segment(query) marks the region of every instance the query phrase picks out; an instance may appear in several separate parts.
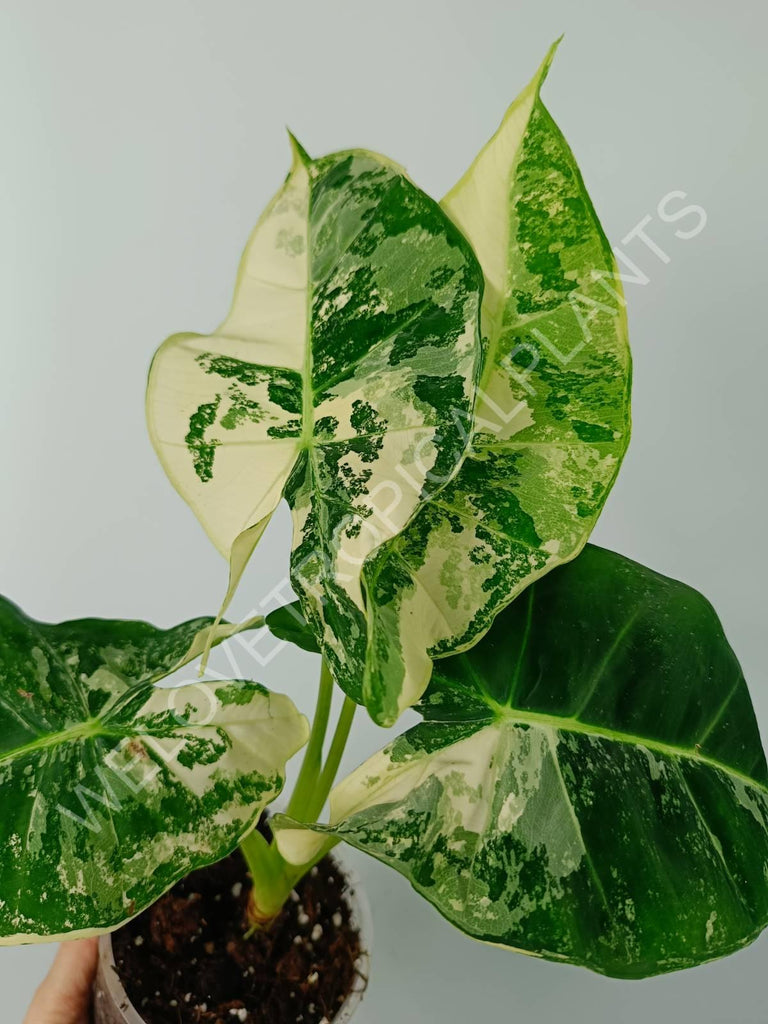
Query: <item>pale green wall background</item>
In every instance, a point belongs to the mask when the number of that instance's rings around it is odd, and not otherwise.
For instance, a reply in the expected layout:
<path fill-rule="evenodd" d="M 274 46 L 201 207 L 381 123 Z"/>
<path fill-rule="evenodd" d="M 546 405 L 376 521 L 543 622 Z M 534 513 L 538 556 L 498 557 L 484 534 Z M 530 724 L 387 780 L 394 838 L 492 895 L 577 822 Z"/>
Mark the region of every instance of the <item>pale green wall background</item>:
<path fill-rule="evenodd" d="M 752 686 L 764 734 L 768 736 L 765 573 L 767 568 L 765 396 L 768 366 L 765 332 L 765 6 L 758 0 L 715 5 L 685 0 L 611 0 L 607 2 L 480 0 L 314 0 L 300 3 L 182 0 L 4 0 L 0 6 L 0 438 L 0 589 L 38 617 L 56 619 L 92 614 L 147 618 L 165 624 L 214 609 L 223 589 L 224 565 L 162 475 L 144 433 L 142 394 L 147 365 L 156 344 L 175 329 L 210 330 L 226 312 L 240 250 L 252 224 L 288 169 L 287 123 L 313 154 L 358 144 L 381 150 L 404 164 L 423 187 L 439 197 L 464 169 L 557 35 L 567 33 L 545 89 L 545 100 L 569 139 L 610 239 L 617 244 L 649 214 L 647 232 L 668 257 L 666 264 L 635 238 L 622 247 L 650 278 L 646 286 L 627 285 L 635 363 L 634 438 L 624 468 L 595 539 L 702 589 L 717 606 Z M 375 907 L 375 972 L 359 1024 L 487 1021 L 765 1024 L 768 938 L 730 959 L 685 974 L 626 984 L 474 944 L 450 928 L 391 871 L 355 856 Z M 16 1024 L 52 954 L 46 947 L 0 951 L 1 1019 Z M 280 516 L 254 563 L 235 612 L 249 612 L 285 577 L 287 516 Z M 686 192 L 709 216 L 705 231 L 685 241 L 657 217 L 657 202 L 673 189 Z M 260 676 L 311 707 L 312 659 L 283 653 Z M 380 738 L 364 723 L 347 756 L 351 768 Z"/>

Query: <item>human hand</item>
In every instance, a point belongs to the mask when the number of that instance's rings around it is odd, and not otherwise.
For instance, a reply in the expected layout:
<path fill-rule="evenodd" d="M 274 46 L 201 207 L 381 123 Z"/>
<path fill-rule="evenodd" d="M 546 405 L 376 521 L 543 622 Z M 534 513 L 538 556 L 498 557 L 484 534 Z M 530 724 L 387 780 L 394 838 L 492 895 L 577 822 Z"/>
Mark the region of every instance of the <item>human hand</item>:
<path fill-rule="evenodd" d="M 39 987 L 29 1008 L 23 1024 L 89 1024 L 92 987 L 97 965 L 98 953 L 98 939 L 86 939 L 65 942 L 61 945 L 50 971 Z"/>

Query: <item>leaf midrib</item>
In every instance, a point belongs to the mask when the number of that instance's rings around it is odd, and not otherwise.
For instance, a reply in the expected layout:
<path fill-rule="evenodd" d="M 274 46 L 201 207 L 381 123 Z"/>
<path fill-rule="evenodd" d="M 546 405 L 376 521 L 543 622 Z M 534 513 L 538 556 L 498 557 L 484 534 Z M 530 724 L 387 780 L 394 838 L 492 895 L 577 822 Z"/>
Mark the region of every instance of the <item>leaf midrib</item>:
<path fill-rule="evenodd" d="M 13 761 L 31 752 L 94 738 L 123 738 L 125 734 L 113 732 L 105 728 L 102 719 L 90 719 L 67 728 L 38 738 L 4 753 L 0 754 L 0 765 Z"/>
<path fill-rule="evenodd" d="M 532 725 L 547 729 L 555 729 L 561 732 L 570 732 L 599 738 L 636 747 L 642 747 L 673 758 L 684 758 L 720 770 L 768 796 L 768 786 L 739 770 L 693 748 L 680 746 L 618 730 L 583 722 L 577 718 L 553 715 L 542 712 L 529 712 L 499 704 L 484 696 L 484 701 L 494 713 L 494 718 L 476 723 L 482 728 L 501 723 Z M 436 719 L 430 719 L 430 724 L 438 724 Z"/>
<path fill-rule="evenodd" d="M 110 739 L 114 740 L 133 739 L 162 739 L 166 737 L 161 733 L 141 728 L 127 728 L 119 729 L 109 728 L 106 719 L 96 718 L 82 722 L 68 728 L 47 735 L 0 754 L 0 766 L 14 761 L 32 752 L 94 739 Z M 189 722 L 180 727 L 180 731 L 184 733 L 211 727 L 211 722 Z M 271 721 L 285 716 L 269 715 Z M 226 725 L 225 721 L 217 721 L 216 725 Z"/>

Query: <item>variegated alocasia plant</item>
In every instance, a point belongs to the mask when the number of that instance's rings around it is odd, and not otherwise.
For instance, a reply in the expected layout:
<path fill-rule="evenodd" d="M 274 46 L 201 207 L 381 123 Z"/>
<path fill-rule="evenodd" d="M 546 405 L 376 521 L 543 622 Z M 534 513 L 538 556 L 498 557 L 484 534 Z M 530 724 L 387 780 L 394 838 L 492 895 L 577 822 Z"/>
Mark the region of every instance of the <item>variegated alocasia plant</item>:
<path fill-rule="evenodd" d="M 212 335 L 176 334 L 161 346 L 150 370 L 147 406 L 151 438 L 169 476 L 230 564 L 226 607 L 270 518 L 283 497 L 294 516 L 291 576 L 299 601 L 239 627 L 204 618 L 164 631 L 143 623 L 88 620 L 45 626 L 0 600 L 0 831 L 0 943 L 110 931 L 144 908 L 184 874 L 241 847 L 251 873 L 250 928 L 269 928 L 299 878 L 340 840 L 396 868 L 447 919 L 473 938 L 619 977 L 640 977 L 702 963 L 746 945 L 768 922 L 768 770 L 744 677 L 712 607 L 697 592 L 613 553 L 585 545 L 618 471 L 629 439 L 630 362 L 623 299 L 612 255 L 570 150 L 539 97 L 553 50 L 466 173 L 438 205 L 387 158 L 356 149 L 313 160 L 294 139 L 292 168 L 246 244 L 230 314 Z M 263 627 L 323 659 L 311 729 L 290 701 L 243 680 L 160 688 L 158 682 L 241 629 Z M 333 787 L 358 704 L 383 726 L 413 706 L 423 719 Z M 253 827 L 282 787 L 286 761 L 306 743 L 299 779 L 269 842 Z M 346 693 L 333 736 L 325 746 L 336 684 Z M 330 794 L 330 818 L 318 822 Z"/>

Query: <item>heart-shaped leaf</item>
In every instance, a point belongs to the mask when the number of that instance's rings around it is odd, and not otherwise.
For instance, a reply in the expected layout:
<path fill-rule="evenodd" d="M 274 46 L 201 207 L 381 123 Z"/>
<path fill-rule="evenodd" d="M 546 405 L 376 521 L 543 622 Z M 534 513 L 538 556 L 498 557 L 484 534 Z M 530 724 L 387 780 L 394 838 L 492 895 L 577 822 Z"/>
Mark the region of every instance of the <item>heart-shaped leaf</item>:
<path fill-rule="evenodd" d="M 453 923 L 473 937 L 619 977 L 639 977 L 690 966 L 730 953 L 752 940 L 768 924 L 768 771 L 745 680 L 712 607 L 698 592 L 610 552 L 589 545 L 577 559 L 531 586 L 526 595 L 500 614 L 487 636 L 469 652 L 440 661 L 421 709 L 425 719 L 354 772 L 331 795 L 331 827 L 316 826 L 315 847 L 330 835 L 348 842 L 398 870 Z M 309 861 L 315 851 L 307 834 L 285 819 L 278 823 L 280 849 L 290 860 Z"/>
<path fill-rule="evenodd" d="M 359 149 L 312 161 L 294 141 L 294 162 L 288 178 L 258 223 L 242 258 L 232 310 L 219 329 L 209 336 L 185 334 L 169 338 L 155 356 L 148 384 L 148 420 L 153 443 L 169 476 L 231 565 L 229 597 L 281 496 L 287 497 L 294 517 L 293 583 L 336 677 L 349 694 L 360 702 L 367 638 L 360 568 L 369 554 L 404 527 L 420 503 L 445 484 L 464 452 L 482 354 L 478 329 L 483 275 L 469 246 L 450 219 L 389 160 Z"/>
<path fill-rule="evenodd" d="M 364 697 L 378 722 L 388 725 L 423 693 L 431 672 L 431 659 L 469 647 L 489 628 L 495 615 L 535 579 L 575 556 L 586 542 L 607 497 L 629 441 L 630 360 L 624 303 L 613 257 L 569 147 L 538 96 L 554 51 L 554 47 L 531 83 L 509 109 L 499 129 L 441 204 L 472 244 L 486 276 L 481 325 L 489 346 L 472 427 L 474 433 L 469 453 L 457 475 L 392 543 L 376 552 L 364 573 L 371 618 L 369 629 L 371 653 L 364 682 Z"/>
<path fill-rule="evenodd" d="M 258 684 L 240 681 L 189 684 L 180 688 L 159 688 L 153 684 L 195 653 L 200 631 L 210 632 L 211 619 L 198 619 L 165 631 L 142 622 L 83 620 L 54 625 L 34 622 L 6 600 L 0 601 L 0 944 L 40 941 L 113 929 L 149 905 L 182 876 L 229 853 L 253 825 L 260 812 L 283 788 L 285 761 L 307 741 L 307 723 L 287 697 L 270 694 Z M 219 626 L 214 641 L 232 634 L 233 627 Z"/>

